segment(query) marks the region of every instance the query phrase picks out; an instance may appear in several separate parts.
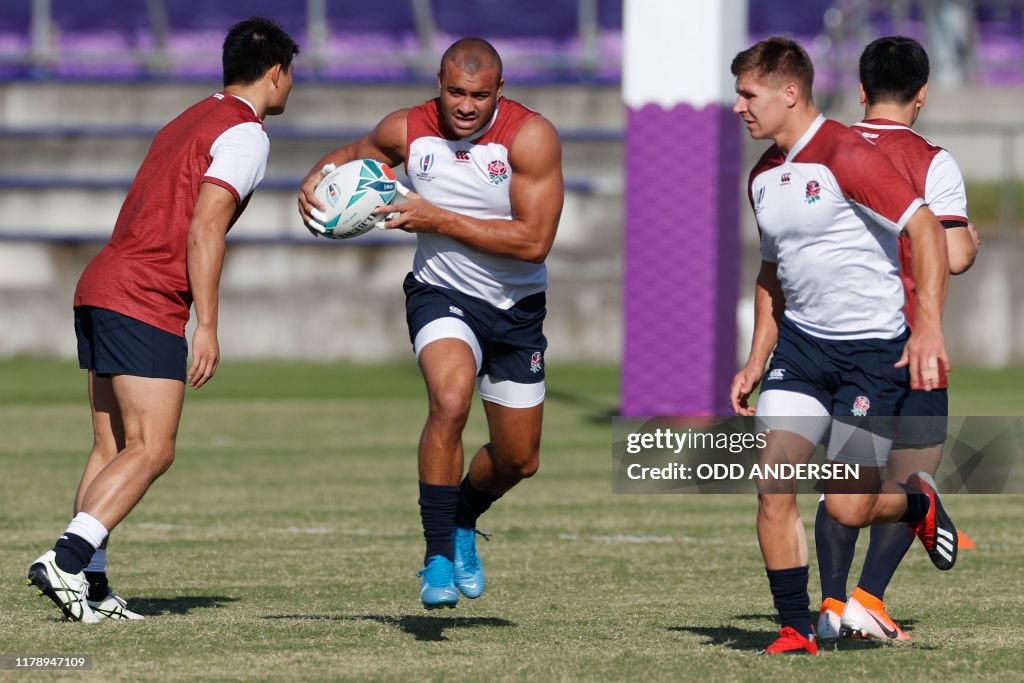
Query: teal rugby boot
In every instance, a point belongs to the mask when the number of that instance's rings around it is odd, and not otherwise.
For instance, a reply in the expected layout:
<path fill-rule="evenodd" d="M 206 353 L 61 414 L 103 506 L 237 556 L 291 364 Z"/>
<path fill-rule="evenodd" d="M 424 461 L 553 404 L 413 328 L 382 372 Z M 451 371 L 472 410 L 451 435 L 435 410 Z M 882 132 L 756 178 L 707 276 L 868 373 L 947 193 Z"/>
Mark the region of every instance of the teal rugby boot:
<path fill-rule="evenodd" d="M 474 599 L 480 596 L 485 588 L 485 578 L 480 558 L 476 546 L 476 535 L 480 535 L 489 541 L 489 535 L 474 529 L 467 529 L 456 526 L 453 531 L 454 559 L 454 581 L 461 594 L 470 599 Z"/>
<path fill-rule="evenodd" d="M 453 562 L 440 555 L 434 555 L 427 559 L 426 565 L 416 574 L 422 578 L 420 590 L 420 598 L 424 607 L 429 610 L 440 608 L 454 608 L 457 604 L 459 595 L 453 579 Z"/>

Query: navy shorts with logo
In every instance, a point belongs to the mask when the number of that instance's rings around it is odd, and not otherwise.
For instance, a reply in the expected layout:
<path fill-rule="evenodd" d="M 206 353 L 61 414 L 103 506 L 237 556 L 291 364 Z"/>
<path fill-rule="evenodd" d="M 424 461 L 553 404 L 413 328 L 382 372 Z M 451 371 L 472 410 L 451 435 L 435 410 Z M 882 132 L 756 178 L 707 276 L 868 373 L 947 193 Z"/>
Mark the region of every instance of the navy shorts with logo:
<path fill-rule="evenodd" d="M 185 338 L 172 334 L 148 324 L 110 310 L 88 306 L 79 306 L 74 309 L 79 362 L 81 368 L 95 371 L 97 376 L 125 375 L 185 381 L 188 349 Z"/>
<path fill-rule="evenodd" d="M 928 391 L 915 390 L 909 392 L 899 408 L 899 417 L 896 437 L 893 445 L 893 449 L 910 448 L 920 448 L 944 443 L 947 436 L 948 410 L 948 391 L 943 389 Z"/>
<path fill-rule="evenodd" d="M 423 284 L 409 272 L 403 284 L 406 297 L 406 310 L 410 339 L 414 344 L 418 332 L 428 324 L 440 318 L 448 317 L 460 320 L 468 326 L 478 341 L 483 357 L 478 376 L 488 375 L 494 381 L 505 380 L 532 385 L 545 379 L 543 356 L 548 344 L 542 329 L 546 313 L 546 297 L 543 291 L 526 297 L 509 309 L 500 309 L 482 300 L 451 289 Z"/>
<path fill-rule="evenodd" d="M 814 397 L 836 418 L 855 418 L 877 416 L 896 416 L 909 391 L 909 373 L 907 369 L 894 367 L 901 357 L 909 335 L 906 331 L 895 339 L 832 340 L 815 337 L 801 330 L 784 316 L 779 326 L 778 340 L 769 368 L 761 387 L 762 391 L 777 389 L 797 392 Z"/>

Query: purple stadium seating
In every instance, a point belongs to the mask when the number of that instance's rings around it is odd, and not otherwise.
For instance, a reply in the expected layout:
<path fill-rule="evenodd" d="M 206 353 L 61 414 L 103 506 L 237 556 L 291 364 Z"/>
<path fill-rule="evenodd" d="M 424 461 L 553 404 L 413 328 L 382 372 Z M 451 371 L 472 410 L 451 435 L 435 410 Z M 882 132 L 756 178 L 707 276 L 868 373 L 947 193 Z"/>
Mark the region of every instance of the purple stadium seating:
<path fill-rule="evenodd" d="M 305 0 L 164 0 L 170 33 L 166 46 L 166 62 L 160 61 L 146 0 L 51 0 L 53 52 L 49 60 L 33 59 L 31 37 L 32 0 L 3 0 L 0 15 L 0 78 L 168 78 L 217 79 L 220 71 L 219 56 L 224 30 L 234 22 L 255 14 L 272 17 L 294 36 L 305 49 L 296 66 L 301 79 L 404 81 L 429 78 L 433 67 L 424 65 L 424 59 L 458 37 L 475 34 L 492 40 L 503 54 L 510 78 L 564 81 L 615 81 L 621 77 L 622 35 L 622 0 L 597 0 L 597 50 L 580 42 L 578 0 L 521 0 L 512 3 L 489 0 L 432 0 L 437 42 L 425 52 L 420 42 L 411 0 L 393 0 L 372 4 L 350 0 L 326 1 L 327 41 L 322 61 L 314 66 L 309 39 Z M 827 88 L 840 77 L 829 73 L 830 54 L 838 47 L 856 49 L 863 33 L 837 47 L 815 40 L 825 33 L 824 14 L 830 7 L 869 14 L 870 34 L 899 32 L 923 39 L 925 32 L 920 2 L 908 2 L 897 20 L 886 3 L 845 0 L 760 0 L 749 3 L 749 34 L 754 39 L 782 32 L 798 37 L 822 66 L 820 84 Z M 976 3 L 975 76 L 992 83 L 1024 82 L 1024 8 L 1018 3 L 980 0 Z"/>

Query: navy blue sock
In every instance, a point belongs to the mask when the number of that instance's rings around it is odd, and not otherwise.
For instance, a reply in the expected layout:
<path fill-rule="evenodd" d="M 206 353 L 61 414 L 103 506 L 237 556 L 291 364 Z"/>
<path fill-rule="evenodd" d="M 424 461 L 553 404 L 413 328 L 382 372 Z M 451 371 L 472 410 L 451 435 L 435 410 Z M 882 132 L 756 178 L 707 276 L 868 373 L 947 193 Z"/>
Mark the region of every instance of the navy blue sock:
<path fill-rule="evenodd" d="M 54 547 L 56 564 L 62 571 L 72 574 L 78 574 L 87 566 L 96 550 L 87 540 L 73 533 L 64 533 L 58 540 Z"/>
<path fill-rule="evenodd" d="M 779 614 L 780 622 L 783 627 L 789 626 L 808 639 L 812 633 L 811 618 L 809 610 L 808 579 L 810 569 L 806 566 L 777 570 L 766 569 L 774 602 L 775 607 Z"/>
<path fill-rule="evenodd" d="M 900 486 L 906 491 L 907 501 L 907 506 L 905 512 L 899 521 L 914 525 L 926 516 L 930 508 L 930 498 L 925 494 L 901 484 Z"/>
<path fill-rule="evenodd" d="M 827 513 L 825 502 L 820 501 L 815 522 L 815 545 L 821 585 L 822 599 L 832 598 L 845 603 L 847 599 L 847 582 L 860 529 L 847 527 L 841 524 Z"/>
<path fill-rule="evenodd" d="M 105 572 L 90 572 L 86 571 L 85 576 L 89 583 L 88 595 L 88 599 L 94 601 L 100 601 L 104 599 L 108 592 L 108 578 Z"/>
<path fill-rule="evenodd" d="M 914 542 L 914 532 L 907 523 L 877 524 L 871 527 L 871 538 L 858 586 L 865 591 L 881 600 L 888 585 L 905 555 Z"/>
<path fill-rule="evenodd" d="M 426 547 L 425 559 L 435 555 L 440 555 L 450 560 L 454 558 L 452 537 L 459 492 L 459 486 L 430 485 L 419 481 L 419 505 Z"/>
<path fill-rule="evenodd" d="M 460 485 L 455 520 L 455 526 L 466 529 L 475 529 L 478 518 L 500 497 L 479 490 L 473 486 L 467 473 Z"/>

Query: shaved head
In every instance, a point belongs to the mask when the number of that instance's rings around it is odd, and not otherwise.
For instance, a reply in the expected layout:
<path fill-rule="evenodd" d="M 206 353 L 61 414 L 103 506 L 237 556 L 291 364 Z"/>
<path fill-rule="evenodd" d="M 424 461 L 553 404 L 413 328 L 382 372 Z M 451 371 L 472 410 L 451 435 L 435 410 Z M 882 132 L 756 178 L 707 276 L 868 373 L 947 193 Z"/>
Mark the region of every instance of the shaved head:
<path fill-rule="evenodd" d="M 444 71 L 446 65 L 450 63 L 465 73 L 474 75 L 481 71 L 493 68 L 497 69 L 499 81 L 501 79 L 502 69 L 501 59 L 494 47 L 488 42 L 480 38 L 465 38 L 459 40 L 450 46 L 443 55 L 441 62 L 441 71 Z"/>

